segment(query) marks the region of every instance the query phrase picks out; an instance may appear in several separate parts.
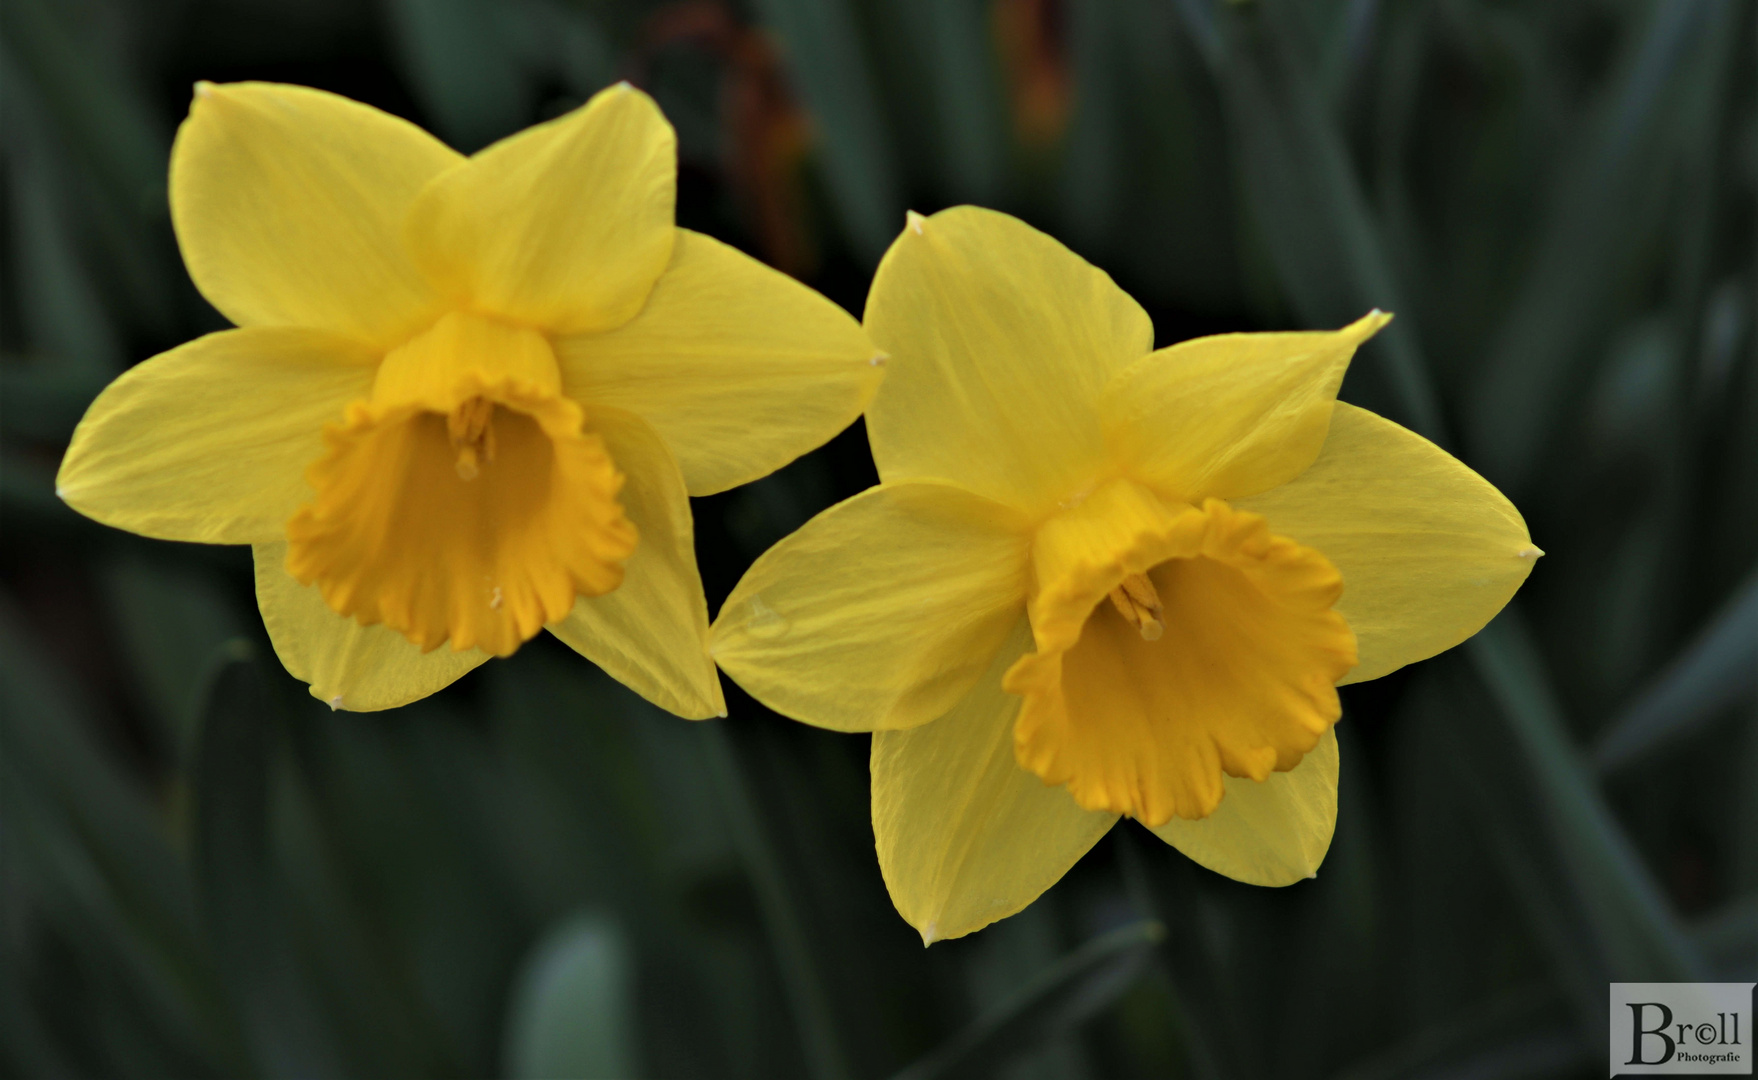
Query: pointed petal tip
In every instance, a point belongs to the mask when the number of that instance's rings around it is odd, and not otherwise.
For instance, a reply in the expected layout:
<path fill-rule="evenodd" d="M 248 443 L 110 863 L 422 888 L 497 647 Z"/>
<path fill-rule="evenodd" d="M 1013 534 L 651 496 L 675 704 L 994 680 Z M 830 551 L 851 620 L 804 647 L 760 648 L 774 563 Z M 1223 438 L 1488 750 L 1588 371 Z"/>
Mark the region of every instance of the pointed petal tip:
<path fill-rule="evenodd" d="M 1534 545 L 1528 545 L 1516 553 L 1516 557 L 1523 560 L 1534 560 L 1546 554 L 1543 550 Z"/>
<path fill-rule="evenodd" d="M 1368 313 L 1340 331 L 1355 338 L 1358 344 L 1366 341 L 1394 319 L 1394 314 L 1375 307 Z"/>
<path fill-rule="evenodd" d="M 875 367 L 882 367 L 889 359 L 889 354 L 882 351 L 873 354 L 868 361 L 869 365 Z"/>
<path fill-rule="evenodd" d="M 924 235 L 925 216 L 911 210 L 906 212 L 906 228 L 918 235 Z"/>
<path fill-rule="evenodd" d="M 209 97 L 216 91 L 216 84 L 207 80 L 197 80 L 193 85 L 193 96 L 197 99 L 204 99 Z"/>
<path fill-rule="evenodd" d="M 342 695 L 337 695 L 327 699 L 327 703 L 332 711 L 336 711 L 342 708 L 344 700 Z"/>
<path fill-rule="evenodd" d="M 938 939 L 936 935 L 937 929 L 937 922 L 930 922 L 927 926 L 919 931 L 923 940 L 924 949 L 928 947 Z"/>

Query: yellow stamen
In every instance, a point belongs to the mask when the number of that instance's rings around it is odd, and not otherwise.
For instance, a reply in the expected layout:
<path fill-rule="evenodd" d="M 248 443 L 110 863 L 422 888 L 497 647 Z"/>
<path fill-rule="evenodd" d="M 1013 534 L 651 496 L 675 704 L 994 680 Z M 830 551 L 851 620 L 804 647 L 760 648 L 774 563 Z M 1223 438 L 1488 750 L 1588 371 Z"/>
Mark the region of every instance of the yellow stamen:
<path fill-rule="evenodd" d="M 1143 639 L 1150 642 L 1159 640 L 1164 633 L 1163 610 L 1160 598 L 1152 582 L 1145 574 L 1130 574 L 1120 585 L 1109 593 L 1110 600 L 1124 619 L 1137 629 Z"/>
<path fill-rule="evenodd" d="M 496 446 L 492 419 L 495 406 L 491 401 L 477 395 L 465 401 L 447 416 L 447 429 L 451 444 L 456 451 L 455 467 L 459 477 L 467 482 L 479 476 L 481 462 L 494 462 Z"/>

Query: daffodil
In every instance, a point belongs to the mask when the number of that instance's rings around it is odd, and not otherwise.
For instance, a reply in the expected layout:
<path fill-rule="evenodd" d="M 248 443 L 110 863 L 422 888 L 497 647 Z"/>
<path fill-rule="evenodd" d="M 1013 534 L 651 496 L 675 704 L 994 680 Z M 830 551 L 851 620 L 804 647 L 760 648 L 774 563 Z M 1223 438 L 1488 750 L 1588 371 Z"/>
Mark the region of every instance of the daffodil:
<path fill-rule="evenodd" d="M 1281 886 L 1314 875 L 1329 845 L 1337 812 L 1339 684 L 1375 678 L 1446 649 L 1475 633 L 1511 598 L 1538 556 L 1516 508 L 1470 469 L 1415 433 L 1335 398 L 1351 355 L 1390 318 L 1378 311 L 1337 332 L 1221 334 L 1154 350 L 1150 319 L 1110 278 L 1043 234 L 1004 214 L 963 207 L 910 221 L 876 272 L 864 324 L 891 364 L 866 419 L 881 484 L 824 512 L 760 558 L 729 597 L 712 631 L 720 666 L 762 702 L 790 717 L 838 731 L 871 731 L 872 814 L 880 865 L 898 911 L 930 941 L 960 936 L 1022 909 L 1058 879 L 1122 816 L 1130 816 L 1201 864 L 1244 882 Z"/>
<path fill-rule="evenodd" d="M 409 123 L 343 97 L 293 85 L 201 83 L 173 148 L 169 186 L 174 227 L 194 284 L 235 325 L 138 364 L 103 392 L 77 429 L 57 479 L 62 499 L 94 519 L 155 538 L 253 545 L 259 608 L 283 664 L 335 708 L 391 708 L 434 692 L 494 655 L 506 656 L 544 627 L 655 703 L 689 718 L 723 714 L 687 500 L 754 480 L 822 442 L 857 417 L 878 379 L 877 357 L 857 322 L 826 299 L 722 243 L 675 226 L 676 137 L 653 101 L 625 84 L 605 91 L 577 110 L 464 157 Z"/>

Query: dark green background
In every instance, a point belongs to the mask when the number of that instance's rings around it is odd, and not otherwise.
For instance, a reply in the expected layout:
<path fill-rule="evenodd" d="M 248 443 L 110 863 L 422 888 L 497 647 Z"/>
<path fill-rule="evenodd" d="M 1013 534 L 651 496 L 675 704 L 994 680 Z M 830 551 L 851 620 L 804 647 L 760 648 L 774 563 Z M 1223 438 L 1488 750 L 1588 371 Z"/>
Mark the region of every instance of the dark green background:
<path fill-rule="evenodd" d="M 880 1078 L 916 1063 L 917 1078 L 1604 1076 L 1606 981 L 1753 977 L 1758 968 L 1758 375 L 1753 335 L 1758 32 L 1750 0 L 1255 0 L 762 0 L 661 5 L 558 0 L 2 0 L 0 195 L 0 1071 L 18 1077 L 607 1075 Z M 1343 393 L 1446 444 L 1515 499 L 1547 554 L 1511 609 L 1467 647 L 1346 693 L 1337 840 L 1318 880 L 1271 892 L 1220 880 L 1128 824 L 1023 915 L 926 951 L 885 897 L 867 819 L 866 739 L 793 726 L 731 690 L 731 720 L 698 726 L 656 712 L 547 637 L 420 704 L 387 714 L 329 713 L 275 663 L 253 609 L 247 552 L 148 541 L 85 522 L 54 499 L 52 475 L 71 428 L 95 392 L 127 365 L 223 324 L 183 275 L 164 206 L 166 152 L 195 80 L 268 79 L 319 85 L 415 119 L 466 151 L 564 110 L 622 76 L 652 91 L 680 131 L 680 221 L 772 260 L 858 313 L 875 259 L 912 209 L 976 202 L 1018 213 L 1107 269 L 1153 313 L 1161 344 L 1217 330 L 1339 326 L 1377 305 L 1399 317 L 1358 359 Z M 875 478 L 859 426 L 774 477 L 694 506 L 711 608 L 765 546 Z"/>

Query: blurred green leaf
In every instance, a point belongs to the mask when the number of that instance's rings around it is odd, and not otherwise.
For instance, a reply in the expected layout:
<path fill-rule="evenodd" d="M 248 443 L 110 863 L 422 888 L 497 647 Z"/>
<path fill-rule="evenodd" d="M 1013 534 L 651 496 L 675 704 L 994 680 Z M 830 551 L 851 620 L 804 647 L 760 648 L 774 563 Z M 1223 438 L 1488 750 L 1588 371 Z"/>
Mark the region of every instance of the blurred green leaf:
<path fill-rule="evenodd" d="M 1521 825 L 1544 817 L 1544 797 L 1521 766 L 1512 733 L 1496 727 L 1478 733 L 1475 719 L 1494 706 L 1481 686 L 1470 679 L 1457 661 L 1432 664 L 1419 678 L 1402 713 L 1401 722 L 1430 730 L 1424 751 L 1444 758 L 1449 767 L 1444 777 L 1457 785 L 1464 796 L 1462 809 L 1498 873 L 1503 895 L 1510 899 L 1530 939 L 1548 964 L 1550 974 L 1565 996 L 1577 1028 L 1590 1031 L 1603 1020 L 1604 986 L 1613 976 L 1607 949 L 1565 867 L 1554 856 L 1554 846 L 1544 834 Z M 1429 841 L 1457 850 L 1459 837 L 1441 833 L 1429 822 Z M 1480 915 L 1481 905 L 1499 898 L 1487 892 L 1470 895 L 1480 908 L 1459 913 L 1463 920 Z M 1443 922 L 1423 923 L 1429 934 L 1448 932 Z M 1462 963 L 1451 970 L 1455 977 L 1470 972 Z M 1445 988 L 1424 989 L 1430 997 Z M 1473 922 L 1480 938 L 1485 927 Z M 1444 893 L 1435 898 L 1447 904 Z"/>
<path fill-rule="evenodd" d="M 389 0 L 387 7 L 401 59 L 418 98 L 432 117 L 437 130 L 456 148 L 469 154 L 525 125 L 532 91 L 515 60 L 498 5 L 483 0 Z"/>
<path fill-rule="evenodd" d="M 245 629 L 224 592 L 210 574 L 144 557 L 127 549 L 105 568 L 104 578 L 123 649 L 135 676 L 160 724 L 162 739 L 178 761 L 187 761 L 193 749 L 208 676 L 218 649 Z"/>
<path fill-rule="evenodd" d="M 31 644 L 10 601 L 0 599 L 0 821 L 4 821 L 8 853 L 42 901 L 42 909 L 78 952 L 87 975 L 103 978 L 110 987 L 109 1001 L 142 1011 L 159 1039 L 183 1048 L 182 1068 L 197 1067 L 203 1053 L 215 1055 L 209 1067 L 236 1060 L 237 1042 L 230 1014 L 197 934 L 188 882 L 140 792 L 92 743 L 92 721 L 79 696 L 64 683 L 59 668 Z M 94 1013 L 87 1020 L 126 1022 L 126 1016 Z M 109 1068 L 132 1073 L 136 1067 L 120 1061 Z"/>
<path fill-rule="evenodd" d="M 278 710 L 250 646 L 239 639 L 221 648 L 207 692 L 193 767 L 193 871 L 200 898 L 203 921 L 236 999 L 253 1046 L 258 1072 L 271 1077 L 338 1075 L 341 1071 L 330 1032 L 325 1030 L 302 979 L 283 911 L 285 893 L 269 838 L 269 781 Z"/>
<path fill-rule="evenodd" d="M 1668 126 L 1677 122 L 1678 86 L 1699 65 L 1720 63 L 1720 55 L 1735 47 L 1736 5 L 1726 0 L 1678 0 L 1647 5 L 1648 19 L 1604 94 L 1593 128 L 1561 171 L 1519 292 L 1493 340 L 1466 406 L 1466 435 L 1487 477 L 1518 493 L 1541 468 L 1543 445 L 1556 417 L 1579 383 L 1588 344 L 1605 333 L 1618 315 L 1617 298 L 1633 260 L 1652 241 L 1664 204 L 1665 180 L 1677 157 Z"/>
<path fill-rule="evenodd" d="M 832 203 L 852 249 L 865 264 L 873 266 L 904 224 L 904 206 L 897 167 L 861 35 L 848 0 L 755 0 L 754 6 L 763 21 L 780 39 L 794 86 L 813 118 L 815 135 Z"/>
<path fill-rule="evenodd" d="M 1546 812 L 1549 859 L 1568 873 L 1600 938 L 1606 945 L 1612 979 L 1626 981 L 1689 981 L 1700 979 L 1705 966 L 1668 902 L 1596 790 L 1579 752 L 1570 744 L 1560 707 L 1544 681 L 1536 646 L 1514 606 L 1468 643 L 1468 652 L 1515 737 Z"/>
<path fill-rule="evenodd" d="M 1228 5 L 1221 17 L 1221 62 L 1218 75 L 1246 198 L 1284 286 L 1307 326 L 1340 327 L 1377 307 L 1400 316 L 1363 352 L 1380 366 L 1386 387 L 1364 393 L 1359 374 L 1351 373 L 1353 398 L 1438 441 L 1445 441 L 1440 410 L 1418 343 L 1416 319 L 1395 281 L 1378 228 L 1307 57 L 1301 55 L 1288 24 L 1292 17 L 1285 4 L 1264 0 L 1258 3 Z M 1199 40 L 1208 33 L 1207 26 L 1186 4 L 1187 24 Z"/>
<path fill-rule="evenodd" d="M 1122 222 L 1122 188 L 1131 155 L 1125 101 L 1130 89 L 1125 80 L 1123 8 L 1110 0 L 1076 0 L 1067 6 L 1069 62 L 1073 81 L 1073 111 L 1061 156 L 1062 216 L 1070 243 L 1080 250 L 1095 251 L 1109 241 Z"/>
<path fill-rule="evenodd" d="M 94 168 L 121 203 L 146 220 L 166 215 L 166 172 L 170 140 L 149 111 L 143 94 L 120 78 L 121 68 L 65 24 L 71 13 L 66 6 L 52 5 L 44 0 L 11 0 L 0 8 L 0 37 L 10 58 L 31 81 L 73 149 Z"/>
<path fill-rule="evenodd" d="M 1021 987 L 1015 995 L 937 1050 L 895 1075 L 894 1080 L 936 1080 L 943 1077 L 983 1074 L 1052 1036 L 1069 1030 L 1111 1005 L 1140 976 L 1155 946 L 1165 937 L 1165 927 L 1151 918 L 1124 926 L 1092 939 Z"/>
<path fill-rule="evenodd" d="M 1740 977 L 1758 968 L 1758 895 L 1748 895 L 1734 899 L 1719 910 L 1697 921 L 1692 928 L 1693 937 L 1710 961 L 1719 978 Z"/>
<path fill-rule="evenodd" d="M 7 155 L 12 234 L 26 341 L 37 356 L 35 365 L 65 379 L 90 381 L 116 372 L 123 364 L 117 333 L 97 292 L 66 202 L 67 184 L 40 137 L 27 143 L 15 137 L 22 124 L 14 123 L 15 138 Z"/>
<path fill-rule="evenodd" d="M 549 1080 L 553 1078 L 617 1078 L 643 1075 L 632 1038 L 634 1030 L 633 967 L 629 944 L 615 921 L 600 916 L 580 915 L 554 929 L 535 947 L 516 980 L 506 1034 L 505 1075 L 523 1080 Z"/>
<path fill-rule="evenodd" d="M 1429 1025 L 1370 1058 L 1345 1067 L 1334 1080 L 1376 1080 L 1473 1075 L 1462 1068 L 1463 1063 L 1491 1052 L 1515 1070 L 1537 1056 L 1549 1061 L 1549 1055 L 1530 1053 L 1535 1046 L 1547 1047 L 1559 1041 L 1556 1015 L 1560 1003 L 1555 989 L 1547 986 L 1522 986 L 1504 993 L 1442 1023 Z M 1563 1030 L 1560 1041 L 1572 1049 L 1579 1044 L 1571 1032 Z M 1550 1075 L 1546 1070 L 1513 1075 Z"/>
<path fill-rule="evenodd" d="M 842 1080 L 853 1075 L 835 1021 L 796 896 L 752 796 L 735 749 L 724 727 L 726 720 L 699 721 L 693 726 L 701 737 L 714 786 L 755 894 L 799 1032 L 807 1063 L 814 1080 Z"/>
<path fill-rule="evenodd" d="M 54 483 L 55 469 L 16 452 L 0 455 L 0 515 L 11 529 L 18 529 L 20 534 L 33 536 L 82 535 L 89 539 L 101 534 L 99 530 L 56 497 Z"/>
<path fill-rule="evenodd" d="M 1754 573 L 1737 589 L 1710 622 L 1676 657 L 1643 693 L 1607 726 L 1590 752 L 1592 764 L 1600 773 L 1613 773 L 1692 732 L 1737 701 L 1758 689 L 1758 572 Z"/>
<path fill-rule="evenodd" d="M 603 28 L 594 19 L 574 6 L 553 0 L 518 0 L 493 6 L 515 63 L 530 77 L 557 79 L 575 96 L 583 100 L 616 81 L 617 58 Z"/>
<path fill-rule="evenodd" d="M 993 205 L 1001 199 L 1007 179 L 1007 121 L 1001 97 L 1001 83 L 988 22 L 987 5 L 980 0 L 903 0 L 899 12 L 907 25 L 911 42 L 921 48 L 937 125 L 938 148 L 953 201 Z"/>
<path fill-rule="evenodd" d="M 58 445 L 66 442 L 88 406 L 108 381 L 104 374 L 67 369 L 73 366 L 51 363 L 30 364 L 23 358 L 9 358 L 0 369 L 0 433 L 9 439 Z"/>

